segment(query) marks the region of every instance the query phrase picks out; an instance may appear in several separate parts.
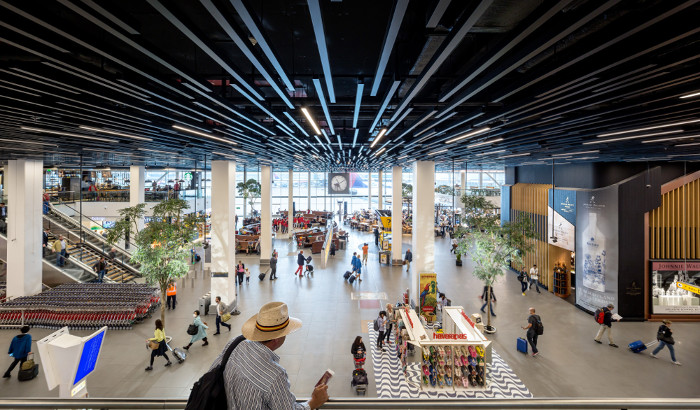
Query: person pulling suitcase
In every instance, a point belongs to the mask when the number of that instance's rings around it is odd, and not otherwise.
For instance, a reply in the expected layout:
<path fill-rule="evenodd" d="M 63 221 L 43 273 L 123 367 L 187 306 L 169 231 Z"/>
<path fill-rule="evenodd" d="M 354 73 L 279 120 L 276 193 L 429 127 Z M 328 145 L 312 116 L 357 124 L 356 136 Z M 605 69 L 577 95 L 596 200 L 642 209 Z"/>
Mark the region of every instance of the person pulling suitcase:
<path fill-rule="evenodd" d="M 8 353 L 14 360 L 4 374 L 2 378 L 10 378 L 12 370 L 19 364 L 21 365 L 26 361 L 28 356 L 31 352 L 32 335 L 28 333 L 31 327 L 27 326 L 21 327 L 21 333 L 13 338 L 10 344 Z"/>

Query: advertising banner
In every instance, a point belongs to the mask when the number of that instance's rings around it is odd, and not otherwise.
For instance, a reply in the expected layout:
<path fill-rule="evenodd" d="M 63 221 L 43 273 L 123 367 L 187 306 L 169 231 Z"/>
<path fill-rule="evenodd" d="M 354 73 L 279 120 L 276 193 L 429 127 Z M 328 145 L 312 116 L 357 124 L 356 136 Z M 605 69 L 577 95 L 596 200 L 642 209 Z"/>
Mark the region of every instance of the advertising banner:
<path fill-rule="evenodd" d="M 548 218 L 548 242 L 553 245 L 575 252 L 576 203 L 576 191 L 556 189 L 549 189 L 549 195 Z"/>
<path fill-rule="evenodd" d="M 611 303 L 618 305 L 618 186 L 612 187 L 589 191 L 578 191 L 576 195 L 576 273 L 576 304 L 591 311 Z"/>
<path fill-rule="evenodd" d="M 419 300 L 420 312 L 423 314 L 435 314 L 437 303 L 437 288 L 436 273 L 420 273 L 420 288 Z"/>
<path fill-rule="evenodd" d="M 670 260 L 666 261 L 651 261 L 652 302 L 652 314 L 700 314 L 700 295 L 694 292 L 700 284 L 700 260 L 683 261 Z"/>
<path fill-rule="evenodd" d="M 501 188 L 501 223 L 510 222 L 511 202 L 511 185 L 503 185 Z"/>

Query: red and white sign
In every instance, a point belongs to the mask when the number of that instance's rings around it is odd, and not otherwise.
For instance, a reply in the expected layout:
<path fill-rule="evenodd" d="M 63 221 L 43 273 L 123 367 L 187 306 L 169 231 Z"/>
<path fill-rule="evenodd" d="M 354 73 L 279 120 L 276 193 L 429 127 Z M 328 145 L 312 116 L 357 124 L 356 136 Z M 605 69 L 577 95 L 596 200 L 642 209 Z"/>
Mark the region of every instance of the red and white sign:
<path fill-rule="evenodd" d="M 433 333 L 432 339 L 435 340 L 441 339 L 454 340 L 466 340 L 468 339 L 467 335 L 463 334 L 451 334 L 437 333 Z"/>

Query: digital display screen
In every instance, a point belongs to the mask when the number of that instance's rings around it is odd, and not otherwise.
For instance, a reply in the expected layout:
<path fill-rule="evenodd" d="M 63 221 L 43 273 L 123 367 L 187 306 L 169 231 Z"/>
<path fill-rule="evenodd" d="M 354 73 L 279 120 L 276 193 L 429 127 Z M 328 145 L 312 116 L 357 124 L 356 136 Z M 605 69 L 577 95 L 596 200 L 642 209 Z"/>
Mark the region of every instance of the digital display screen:
<path fill-rule="evenodd" d="M 94 335 L 91 339 L 90 339 L 85 342 L 83 348 L 76 374 L 74 381 L 74 384 L 78 383 L 92 372 L 95 368 L 106 331 L 104 330 Z"/>
<path fill-rule="evenodd" d="M 115 221 L 104 221 L 102 224 L 103 228 L 108 229 L 114 228 L 114 227 L 116 223 Z"/>

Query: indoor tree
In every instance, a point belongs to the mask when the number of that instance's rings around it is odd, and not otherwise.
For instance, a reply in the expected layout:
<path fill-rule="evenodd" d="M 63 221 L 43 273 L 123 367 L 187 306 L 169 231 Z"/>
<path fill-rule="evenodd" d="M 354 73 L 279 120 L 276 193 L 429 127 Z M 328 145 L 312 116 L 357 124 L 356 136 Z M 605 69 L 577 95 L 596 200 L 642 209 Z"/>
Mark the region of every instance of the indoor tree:
<path fill-rule="evenodd" d="M 465 210 L 465 222 L 466 228 L 458 228 L 458 253 L 469 255 L 474 264 L 473 274 L 488 287 L 486 303 L 487 313 L 487 324 L 484 331 L 492 334 L 496 329 L 491 324 L 491 288 L 494 282 L 508 270 L 511 263 L 521 264 L 524 253 L 534 250 L 535 227 L 529 218 L 520 218 L 516 221 L 501 223 L 500 217 L 495 211 L 496 207 L 483 196 L 471 195 L 465 195 L 461 197 Z"/>
<path fill-rule="evenodd" d="M 261 184 L 256 180 L 251 178 L 244 182 L 239 182 L 237 185 L 238 194 L 244 198 L 247 201 L 251 208 L 251 215 L 253 212 L 253 207 L 255 200 L 261 196 Z"/>
<path fill-rule="evenodd" d="M 407 183 L 402 183 L 402 197 L 405 198 L 411 198 L 412 196 L 412 185 Z"/>
<path fill-rule="evenodd" d="M 151 222 L 139 229 L 138 221 L 146 215 L 145 204 L 140 204 L 119 210 L 120 217 L 116 222 L 114 227 L 108 231 L 107 240 L 112 244 L 131 235 L 136 248 L 132 254 L 131 261 L 140 264 L 140 271 L 148 283 L 157 285 L 160 289 L 162 299 L 166 294 L 166 290 L 170 282 L 186 275 L 189 270 L 188 260 L 193 241 L 196 236 L 196 228 L 201 219 L 193 214 L 184 213 L 189 207 L 187 201 L 180 199 L 168 199 L 153 207 Z M 161 320 L 165 326 L 165 303 L 161 303 Z"/>

